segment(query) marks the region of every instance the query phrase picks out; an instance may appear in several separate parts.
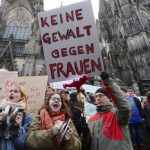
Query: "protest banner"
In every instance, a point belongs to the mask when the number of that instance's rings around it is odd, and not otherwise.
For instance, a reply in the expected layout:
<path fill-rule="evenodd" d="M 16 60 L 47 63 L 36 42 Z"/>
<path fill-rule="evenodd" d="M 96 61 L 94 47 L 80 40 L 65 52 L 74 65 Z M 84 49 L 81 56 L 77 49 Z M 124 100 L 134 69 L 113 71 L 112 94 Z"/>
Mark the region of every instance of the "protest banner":
<path fill-rule="evenodd" d="M 85 1 L 78 3 L 47 11 L 41 12 L 38 15 L 39 24 L 41 32 L 41 37 L 44 50 L 44 54 L 45 58 L 47 71 L 49 77 L 50 83 L 55 82 L 67 80 L 82 76 L 82 75 L 86 75 L 90 76 L 99 75 L 99 74 L 103 67 L 102 62 L 100 47 L 93 12 L 91 4 L 89 1 Z"/>
<path fill-rule="evenodd" d="M 6 79 L 4 82 L 3 90 L 1 91 L 0 92 L 0 100 L 3 100 L 1 99 L 6 98 L 11 88 L 12 87 L 16 85 L 20 85 L 20 86 L 24 87 L 25 90 L 29 98 L 28 100 L 27 107 L 27 111 L 34 117 L 36 116 L 38 111 L 43 104 L 44 104 L 44 100 L 45 94 L 48 78 L 48 76 L 24 76 L 26 77 L 21 77 Z M 41 81 L 43 82 L 38 82 Z"/>
<path fill-rule="evenodd" d="M 4 69 L 0 69 L 0 89 L 1 91 L 5 80 L 6 79 L 14 77 L 18 77 L 18 72 L 16 71 L 8 71 Z"/>

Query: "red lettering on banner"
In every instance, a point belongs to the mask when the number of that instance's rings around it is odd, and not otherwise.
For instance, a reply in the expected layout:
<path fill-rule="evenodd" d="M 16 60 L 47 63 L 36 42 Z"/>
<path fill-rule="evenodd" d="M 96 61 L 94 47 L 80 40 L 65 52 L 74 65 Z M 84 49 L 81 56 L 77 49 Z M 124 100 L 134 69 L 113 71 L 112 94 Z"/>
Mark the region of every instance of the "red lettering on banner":
<path fill-rule="evenodd" d="M 67 48 L 62 48 L 61 51 L 62 57 L 64 57 L 68 56 L 67 52 Z"/>
<path fill-rule="evenodd" d="M 71 22 L 77 20 L 77 21 L 79 20 L 83 20 L 82 11 L 82 9 L 78 9 L 76 10 L 72 10 L 69 12 L 65 12 L 62 14 L 63 13 L 57 14 L 53 14 L 48 17 L 50 20 L 49 22 L 47 19 L 47 17 L 41 17 L 40 20 L 41 26 L 42 28 L 47 27 L 53 26 L 57 25 L 62 24 L 65 22 Z"/>
<path fill-rule="evenodd" d="M 90 36 L 91 34 L 91 30 L 92 26 L 90 25 L 86 25 L 88 26 L 78 27 L 74 28 L 76 29 L 66 29 L 68 30 L 64 33 L 62 33 L 59 31 L 54 32 L 50 34 L 51 33 L 44 33 L 42 36 L 43 42 L 49 44 L 55 43 L 55 42 L 67 40 L 71 38 L 75 39 L 78 38 L 84 37 L 86 36 Z"/>
<path fill-rule="evenodd" d="M 85 59 L 83 60 L 84 70 L 85 75 L 86 74 L 91 73 L 91 69 L 89 63 L 89 59 Z"/>
<path fill-rule="evenodd" d="M 42 37 L 44 43 L 52 44 L 51 43 L 51 38 L 49 37 L 49 33 L 45 33 Z"/>
<path fill-rule="evenodd" d="M 75 10 L 75 12 L 77 20 L 82 20 L 83 18 L 82 13 L 82 9 L 79 9 Z"/>
<path fill-rule="evenodd" d="M 92 60 L 91 59 L 92 72 L 93 72 L 97 71 L 95 69 L 101 70 L 102 69 L 101 62 L 100 58 L 99 57 L 96 64 L 96 61 Z"/>
<path fill-rule="evenodd" d="M 66 34 L 61 34 L 58 30 L 58 35 L 61 41 L 66 40 L 67 40 L 67 34 L 65 35 Z"/>
<path fill-rule="evenodd" d="M 86 44 L 85 46 L 87 54 L 94 53 L 94 44 L 93 43 L 90 45 Z"/>
<path fill-rule="evenodd" d="M 9 87 L 7 88 L 18 85 L 19 85 L 23 86 L 27 83 L 23 81 L 21 82 L 22 81 L 18 82 L 16 80 L 16 82 L 12 80 L 6 80 L 4 87 L 5 88 Z"/>
<path fill-rule="evenodd" d="M 80 60 L 79 66 L 80 64 L 79 68 L 78 65 L 79 64 L 75 63 L 75 68 L 76 72 L 78 75 L 82 75 L 83 73 L 83 66 Z"/>
<path fill-rule="evenodd" d="M 70 21 L 68 20 L 74 21 L 74 12 L 72 10 L 70 15 L 67 11 L 65 14 L 67 23 L 68 22 Z"/>
<path fill-rule="evenodd" d="M 56 15 L 51 15 L 51 25 L 53 26 L 58 24 L 58 23 L 55 18 L 58 16 Z"/>
<path fill-rule="evenodd" d="M 60 15 L 60 22 L 62 25 L 63 21 L 63 17 L 61 13 Z"/>
<path fill-rule="evenodd" d="M 90 36 L 91 34 L 90 29 L 93 27 L 90 25 L 86 25 L 88 26 L 84 26 L 83 29 L 86 29 L 87 32 L 87 36 Z"/>
<path fill-rule="evenodd" d="M 41 20 L 41 24 L 42 28 L 45 27 L 45 24 L 48 28 L 49 26 L 49 25 L 47 21 L 47 17 L 43 18 L 42 16 L 40 19 Z"/>
<path fill-rule="evenodd" d="M 83 36 L 85 35 L 80 33 L 80 28 L 78 27 L 76 27 L 76 31 L 77 37 L 85 37 Z"/>
<path fill-rule="evenodd" d="M 69 61 L 67 64 L 67 68 L 66 77 L 70 76 L 69 75 L 69 73 L 72 73 L 70 74 L 75 75 L 75 71 L 71 63 Z"/>
<path fill-rule="evenodd" d="M 70 74 L 73 75 L 77 75 L 88 74 L 93 72 L 100 71 L 102 70 L 101 65 L 100 58 L 96 59 L 98 60 L 88 59 L 84 59 L 77 62 L 78 61 L 75 61 L 71 63 L 72 62 L 67 62 L 66 66 L 68 67 L 64 68 L 64 65 L 61 63 L 59 63 L 49 64 L 49 67 L 52 80 L 53 79 L 63 77 L 68 78 Z"/>
<path fill-rule="evenodd" d="M 69 39 L 71 37 L 76 38 L 76 36 L 72 30 L 73 29 L 69 29 L 68 28 L 67 32 L 66 36 L 67 34 L 67 39 Z"/>
<path fill-rule="evenodd" d="M 69 52 L 70 55 L 77 55 L 77 53 L 75 47 L 73 46 L 74 47 L 70 47 Z"/>
<path fill-rule="evenodd" d="M 83 46 L 78 46 L 77 48 L 78 54 L 84 54 L 85 52 L 83 50 Z"/>
<path fill-rule="evenodd" d="M 49 66 L 51 75 L 51 78 L 54 79 L 55 77 L 54 72 L 55 72 L 57 68 L 56 69 L 57 65 L 55 62 L 54 64 L 50 64 Z"/>
<path fill-rule="evenodd" d="M 59 51 L 57 50 L 53 50 L 51 54 L 53 58 L 58 58 L 59 56 Z"/>
<path fill-rule="evenodd" d="M 57 74 L 59 78 L 62 72 L 62 75 L 66 76 L 64 71 L 63 70 L 63 64 L 62 63 L 58 63 L 57 66 Z"/>
<path fill-rule="evenodd" d="M 55 33 L 52 33 L 52 38 L 54 43 L 55 42 L 59 41 L 56 36 L 57 36 L 57 32 L 53 32 Z"/>
<path fill-rule="evenodd" d="M 68 48 L 61 48 L 60 50 L 56 49 L 58 50 L 52 50 L 51 55 L 53 58 L 66 57 L 70 55 L 72 56 L 75 55 L 89 54 L 94 53 L 94 44 L 92 43 L 90 44 L 85 44 L 85 46 L 80 45 L 76 47 L 72 46 L 71 47 L 67 49 Z"/>

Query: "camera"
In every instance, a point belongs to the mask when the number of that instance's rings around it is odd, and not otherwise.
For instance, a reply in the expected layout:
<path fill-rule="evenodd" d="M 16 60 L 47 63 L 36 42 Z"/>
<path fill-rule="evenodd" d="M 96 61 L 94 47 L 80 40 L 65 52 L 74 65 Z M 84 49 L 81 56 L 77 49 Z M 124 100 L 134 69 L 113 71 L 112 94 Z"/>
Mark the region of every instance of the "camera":
<path fill-rule="evenodd" d="M 13 121 L 17 115 L 19 111 L 20 112 L 24 111 L 23 110 L 23 109 L 16 108 L 14 111 L 11 106 L 7 106 L 4 110 L 4 108 L 0 108 L 0 113 L 3 112 L 4 114 L 4 119 L 3 123 L 6 125 L 10 125 Z"/>
<path fill-rule="evenodd" d="M 1 108 L 0 107 L 0 112 L 3 112 L 4 114 L 4 118 L 3 122 L 4 130 L 3 131 L 4 135 L 2 135 L 6 138 L 4 139 L 8 139 L 12 137 L 12 132 L 11 131 L 14 120 L 16 117 L 18 113 L 18 112 L 22 112 L 23 110 L 18 108 L 17 107 L 14 111 L 11 106 L 7 106 L 5 109 Z"/>

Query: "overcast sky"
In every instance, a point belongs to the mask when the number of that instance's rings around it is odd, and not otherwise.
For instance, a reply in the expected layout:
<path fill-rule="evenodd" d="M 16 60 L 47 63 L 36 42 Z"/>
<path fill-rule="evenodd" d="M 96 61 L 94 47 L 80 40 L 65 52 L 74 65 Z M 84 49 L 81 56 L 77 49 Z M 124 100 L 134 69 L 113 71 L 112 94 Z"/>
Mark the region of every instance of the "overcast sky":
<path fill-rule="evenodd" d="M 84 0 L 44 0 L 44 10 L 48 10 L 60 7 L 61 5 L 61 1 L 63 5 L 63 6 L 71 4 L 82 1 Z M 91 0 L 92 4 L 92 5 L 94 12 L 95 19 L 99 18 L 98 17 L 98 13 L 99 7 L 98 9 L 99 4 L 99 0 Z"/>

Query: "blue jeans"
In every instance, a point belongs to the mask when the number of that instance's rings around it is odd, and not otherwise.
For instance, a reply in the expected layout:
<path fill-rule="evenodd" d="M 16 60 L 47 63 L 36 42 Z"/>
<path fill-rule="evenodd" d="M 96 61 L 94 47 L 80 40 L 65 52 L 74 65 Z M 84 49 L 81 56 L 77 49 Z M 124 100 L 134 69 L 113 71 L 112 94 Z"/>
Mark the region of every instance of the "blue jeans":
<path fill-rule="evenodd" d="M 142 123 L 130 123 L 129 126 L 130 133 L 131 137 L 132 143 L 134 146 L 137 145 L 144 145 L 144 138 L 142 130 Z"/>

